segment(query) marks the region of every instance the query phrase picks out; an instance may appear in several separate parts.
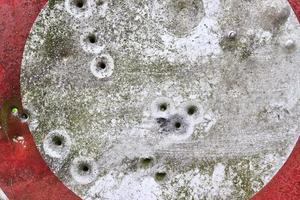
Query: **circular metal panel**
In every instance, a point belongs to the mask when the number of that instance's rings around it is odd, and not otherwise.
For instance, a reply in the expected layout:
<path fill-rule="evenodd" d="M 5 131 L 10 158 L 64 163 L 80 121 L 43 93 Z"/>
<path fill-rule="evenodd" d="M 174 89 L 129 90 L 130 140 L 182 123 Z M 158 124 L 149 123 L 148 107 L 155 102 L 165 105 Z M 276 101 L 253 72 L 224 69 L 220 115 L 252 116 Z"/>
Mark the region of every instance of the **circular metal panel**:
<path fill-rule="evenodd" d="M 21 82 L 23 101 L 30 114 L 29 123 L 37 144 L 47 163 L 74 192 L 85 199 L 209 199 L 246 199 L 263 187 L 286 160 L 298 138 L 300 109 L 299 24 L 286 1 L 218 1 L 206 0 L 170 1 L 117 1 L 67 0 L 48 4 L 38 18 L 27 42 L 22 65 Z"/>

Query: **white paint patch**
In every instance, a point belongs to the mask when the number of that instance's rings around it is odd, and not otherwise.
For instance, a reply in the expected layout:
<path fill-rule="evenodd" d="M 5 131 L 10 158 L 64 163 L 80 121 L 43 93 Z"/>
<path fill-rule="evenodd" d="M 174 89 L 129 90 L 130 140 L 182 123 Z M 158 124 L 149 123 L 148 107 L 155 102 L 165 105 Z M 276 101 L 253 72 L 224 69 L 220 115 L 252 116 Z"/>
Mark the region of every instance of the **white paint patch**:
<path fill-rule="evenodd" d="M 135 200 L 155 200 L 160 199 L 159 197 L 160 191 L 160 187 L 155 181 L 152 177 L 140 177 L 140 174 L 134 173 L 133 174 L 122 176 L 124 177 L 116 177 L 110 174 L 98 180 L 90 189 L 87 196 L 86 200 L 100 200 L 104 199 L 115 200 L 122 200 L 126 199 Z"/>
<path fill-rule="evenodd" d="M 218 188 L 223 181 L 224 181 L 225 177 L 225 166 L 221 163 L 219 163 L 215 166 L 214 171 L 212 177 L 212 181 L 214 188 Z"/>

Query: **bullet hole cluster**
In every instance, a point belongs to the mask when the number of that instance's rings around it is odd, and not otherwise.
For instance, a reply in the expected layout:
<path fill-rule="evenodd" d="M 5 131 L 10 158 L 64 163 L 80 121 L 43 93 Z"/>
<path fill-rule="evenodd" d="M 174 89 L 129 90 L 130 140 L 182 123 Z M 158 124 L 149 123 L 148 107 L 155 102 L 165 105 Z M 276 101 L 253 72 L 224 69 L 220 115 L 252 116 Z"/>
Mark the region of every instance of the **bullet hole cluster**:
<path fill-rule="evenodd" d="M 55 160 L 62 160 L 66 159 L 70 152 L 72 144 L 71 138 L 67 132 L 63 130 L 56 130 L 50 132 L 45 138 L 43 142 L 43 149 L 46 155 Z M 73 179 L 79 184 L 84 184 L 82 185 L 88 184 L 92 182 L 97 178 L 99 171 L 98 166 L 94 159 L 89 157 L 81 157 L 81 156 L 73 159 L 72 163 L 70 167 L 70 173 Z"/>
<path fill-rule="evenodd" d="M 194 105 L 189 105 L 191 106 L 188 106 L 186 110 L 187 110 L 187 114 L 191 116 L 197 113 L 198 111 L 198 107 Z"/>
<path fill-rule="evenodd" d="M 84 30 L 79 41 L 82 48 L 86 53 L 94 55 L 89 64 L 91 75 L 98 79 L 104 79 L 109 77 L 113 74 L 114 66 L 114 59 L 108 54 L 103 53 L 105 47 L 99 39 L 99 35 L 96 31 Z M 92 16 L 97 16 L 104 17 L 108 6 L 108 0 L 65 0 L 64 5 L 67 12 L 73 17 L 83 21 L 87 19 L 92 20 Z M 43 141 L 43 149 L 45 154 L 53 160 L 65 160 L 69 155 L 71 150 L 72 142 L 68 132 L 63 130 L 54 130 L 47 134 Z M 85 157 L 78 157 L 73 160 L 70 169 L 70 173 L 73 179 L 79 184 L 89 184 L 95 180 L 99 171 L 97 164 L 93 158 Z M 25 120 L 27 117 L 23 115 L 20 117 Z M 17 110 L 12 110 L 13 113 L 17 113 Z"/>
<path fill-rule="evenodd" d="M 155 166 L 155 162 L 154 158 L 150 156 L 145 156 L 147 157 L 141 157 L 139 160 L 139 164 L 140 168 L 144 169 L 145 170 L 151 169 L 151 171 L 154 171 L 153 175 L 154 179 L 158 182 L 161 182 L 165 180 L 167 176 L 167 172 L 166 171 L 161 169 L 157 169 Z"/>
<path fill-rule="evenodd" d="M 153 179 L 159 183 L 163 183 L 166 180 L 167 176 L 167 170 L 157 162 L 156 158 L 152 157 L 154 156 L 145 155 L 139 158 L 131 158 L 131 159 L 127 157 L 122 160 L 122 165 L 126 165 L 126 169 L 129 171 L 133 172 L 137 172 L 140 170 L 141 173 L 147 176 L 149 176 L 153 177 Z"/>
<path fill-rule="evenodd" d="M 177 108 L 175 108 L 173 101 L 165 97 L 161 97 L 156 99 L 152 104 L 152 115 L 156 123 L 160 133 L 164 135 L 174 134 L 175 135 L 190 135 L 192 132 L 193 126 L 198 123 L 198 120 L 201 116 L 201 110 L 199 106 L 195 103 L 185 103 L 181 105 Z"/>
<path fill-rule="evenodd" d="M 62 160 L 66 159 L 70 152 L 72 144 L 71 138 L 67 132 L 63 130 L 56 130 L 50 132 L 45 138 L 43 142 L 43 149 L 46 155 L 55 160 Z M 99 171 L 98 166 L 94 159 L 89 157 L 78 157 L 74 158 L 70 167 L 70 173 L 73 179 L 79 184 L 84 184 L 82 185 L 88 184 L 94 181 L 97 177 Z"/>
<path fill-rule="evenodd" d="M 97 31 L 86 30 L 82 35 L 80 39 L 80 44 L 84 51 L 90 54 L 94 54 L 95 55 L 90 65 L 90 69 L 91 73 L 94 77 L 98 79 L 102 79 L 110 77 L 113 73 L 114 65 L 114 60 L 110 55 L 106 54 L 102 54 L 105 49 L 105 45 L 100 43 L 102 42 L 99 39 L 99 34 L 97 34 Z M 70 13 L 75 16 L 79 16 L 80 20 L 84 17 L 91 17 L 95 8 L 97 11 L 97 16 L 101 15 L 105 15 L 106 10 L 108 5 L 108 0 L 66 0 L 65 3 L 66 10 Z"/>

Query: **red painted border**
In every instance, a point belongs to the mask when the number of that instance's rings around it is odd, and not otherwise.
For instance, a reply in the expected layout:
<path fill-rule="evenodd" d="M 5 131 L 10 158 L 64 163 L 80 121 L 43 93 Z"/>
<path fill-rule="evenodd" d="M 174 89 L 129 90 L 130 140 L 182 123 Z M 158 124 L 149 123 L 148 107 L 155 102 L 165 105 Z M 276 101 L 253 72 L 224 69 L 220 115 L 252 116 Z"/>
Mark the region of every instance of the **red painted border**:
<path fill-rule="evenodd" d="M 1 108 L 0 115 L 2 130 L 0 130 L 0 186 L 10 200 L 72 200 L 80 199 L 63 184 L 57 177 L 53 175 L 52 171 L 48 168 L 36 147 L 26 124 L 22 124 L 18 117 L 14 117 L 10 115 L 11 106 L 20 106 L 20 93 L 19 80 L 20 68 L 24 46 L 32 25 L 40 11 L 46 2 L 46 0 L 0 0 L 0 36 L 1 40 L 0 45 L 0 104 Z M 16 143 L 12 141 L 15 136 L 24 136 L 25 143 Z M 22 111 L 21 106 L 18 110 Z"/>
<path fill-rule="evenodd" d="M 288 0 L 294 11 L 300 23 L 300 0 Z"/>
<path fill-rule="evenodd" d="M 65 187 L 46 165 L 35 145 L 32 137 L 26 125 L 21 123 L 19 119 L 10 115 L 10 110 L 12 106 L 19 106 L 20 111 L 22 111 L 21 105 L 19 79 L 22 55 L 27 37 L 34 21 L 47 0 L 0 0 L 0 36 L 1 40 L 0 47 L 0 127 L 0 186 L 11 200 L 72 200 L 80 199 L 75 194 Z M 253 200 L 300 200 L 300 139 L 294 150 L 287 161 L 277 174 L 273 178 L 269 184 L 253 197 Z M 299 20 L 300 20 L 300 0 L 289 0 Z M 24 136 L 25 143 L 14 143 L 13 138 L 17 136 Z"/>

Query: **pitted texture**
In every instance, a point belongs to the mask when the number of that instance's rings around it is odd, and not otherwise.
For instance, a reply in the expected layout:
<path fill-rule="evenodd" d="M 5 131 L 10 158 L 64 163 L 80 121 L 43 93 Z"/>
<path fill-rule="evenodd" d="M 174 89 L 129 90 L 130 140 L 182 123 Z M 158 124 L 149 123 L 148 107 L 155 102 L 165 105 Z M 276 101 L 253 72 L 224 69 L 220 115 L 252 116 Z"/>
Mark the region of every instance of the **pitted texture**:
<path fill-rule="evenodd" d="M 105 1 L 100 4 L 90 0 L 82 1 L 82 6 L 71 0 L 57 2 L 46 7 L 35 24 L 27 43 L 23 61 L 21 78 L 24 104 L 31 114 L 31 127 L 36 141 L 49 164 L 67 185 L 84 199 L 173 199 L 177 198 L 188 199 L 226 199 L 231 198 L 246 199 L 268 182 L 284 162 L 296 141 L 299 131 L 298 122 L 300 111 L 299 25 L 285 1 L 276 1 L 269 7 L 271 1 L 221 1 L 172 1 Z M 56 161 L 41 145 L 50 133 L 59 129 L 73 139 L 67 157 Z M 74 176 L 74 161 L 83 157 L 94 159 L 95 176 L 83 179 Z M 111 62 L 98 65 L 95 59 L 106 55 Z M 112 65 L 114 70 L 107 76 L 94 76 L 105 72 Z M 198 112 L 190 112 L 187 106 L 194 106 Z M 140 158 L 150 158 L 150 163 L 146 165 Z M 232 31 L 236 31 L 236 37 L 227 36 Z"/>

